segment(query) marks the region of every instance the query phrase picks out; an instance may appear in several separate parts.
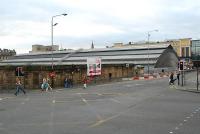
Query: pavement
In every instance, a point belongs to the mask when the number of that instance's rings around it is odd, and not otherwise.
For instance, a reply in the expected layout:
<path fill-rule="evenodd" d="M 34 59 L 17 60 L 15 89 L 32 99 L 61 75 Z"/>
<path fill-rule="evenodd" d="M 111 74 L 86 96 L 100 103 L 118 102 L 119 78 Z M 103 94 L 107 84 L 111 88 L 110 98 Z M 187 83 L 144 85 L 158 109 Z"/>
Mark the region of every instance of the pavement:
<path fill-rule="evenodd" d="M 180 85 L 177 84 L 177 79 L 176 81 L 175 88 L 178 90 L 189 92 L 198 93 L 200 93 L 200 84 L 197 90 L 197 72 L 195 71 L 191 71 L 193 72 L 187 72 L 183 75 L 185 75 L 185 77 L 183 77 L 183 85 L 182 82 L 182 75 L 180 78 Z"/>

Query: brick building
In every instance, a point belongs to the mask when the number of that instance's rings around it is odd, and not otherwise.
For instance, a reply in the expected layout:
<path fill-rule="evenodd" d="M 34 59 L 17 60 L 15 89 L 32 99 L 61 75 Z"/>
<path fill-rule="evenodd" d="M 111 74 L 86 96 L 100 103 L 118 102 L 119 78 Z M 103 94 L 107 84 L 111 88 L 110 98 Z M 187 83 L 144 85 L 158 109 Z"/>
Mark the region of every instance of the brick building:
<path fill-rule="evenodd" d="M 93 57 L 97 57 L 101 58 L 101 75 L 95 77 L 95 82 L 109 81 L 110 77 L 113 79 L 119 79 L 125 77 L 132 77 L 136 75 L 143 75 L 143 71 L 138 71 L 138 67 L 143 69 L 147 68 L 147 65 L 151 66 L 151 72 L 153 72 L 154 67 L 159 68 L 172 68 L 176 69 L 178 61 L 178 57 L 176 53 L 171 46 L 155 46 L 150 48 L 132 48 L 116 48 L 96 49 L 80 50 L 60 51 L 37 53 L 33 53 L 17 55 L 10 59 L 0 62 L 0 89 L 9 89 L 15 87 L 15 83 L 16 75 L 15 71 L 17 67 L 22 67 L 23 69 L 24 76 L 20 76 L 24 85 L 28 89 L 33 89 L 40 88 L 41 83 L 43 77 L 50 77 L 51 72 L 54 71 L 56 75 L 50 80 L 54 87 L 63 87 L 63 82 L 66 77 L 72 78 L 74 84 L 78 84 L 82 83 L 82 77 L 87 75 L 87 59 Z"/>

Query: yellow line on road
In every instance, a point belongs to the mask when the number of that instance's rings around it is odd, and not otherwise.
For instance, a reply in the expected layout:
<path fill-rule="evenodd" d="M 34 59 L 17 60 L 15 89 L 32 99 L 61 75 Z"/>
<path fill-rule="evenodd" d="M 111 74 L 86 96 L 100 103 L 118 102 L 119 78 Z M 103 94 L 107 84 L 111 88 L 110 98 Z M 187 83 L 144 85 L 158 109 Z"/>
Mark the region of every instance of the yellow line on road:
<path fill-rule="evenodd" d="M 92 128 L 100 125 L 113 119 L 118 117 L 123 113 L 120 113 L 115 115 L 102 120 L 100 120 L 93 124 L 88 127 Z"/>
<path fill-rule="evenodd" d="M 82 101 L 87 105 L 88 105 L 88 106 L 95 114 L 98 120 L 101 121 L 102 119 L 102 118 L 92 107 L 88 102 L 87 100 L 82 97 L 81 96 Z"/>

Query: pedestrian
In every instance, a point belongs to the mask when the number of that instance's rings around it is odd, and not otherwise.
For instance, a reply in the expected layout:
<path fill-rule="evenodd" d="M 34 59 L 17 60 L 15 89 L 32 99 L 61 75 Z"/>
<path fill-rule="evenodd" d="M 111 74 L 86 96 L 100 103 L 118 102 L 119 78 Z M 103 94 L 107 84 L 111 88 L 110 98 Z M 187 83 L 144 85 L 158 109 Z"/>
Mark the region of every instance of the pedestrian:
<path fill-rule="evenodd" d="M 73 87 L 73 82 L 72 78 L 69 78 L 68 80 L 69 88 Z"/>
<path fill-rule="evenodd" d="M 86 89 L 87 87 L 87 77 L 85 75 L 83 78 L 83 88 Z"/>
<path fill-rule="evenodd" d="M 17 93 L 18 94 L 20 90 L 25 94 L 26 94 L 26 92 L 23 87 L 19 78 L 17 78 L 16 81 L 16 90 L 15 94 L 17 97 Z"/>
<path fill-rule="evenodd" d="M 47 78 L 43 78 L 43 82 L 41 86 L 43 92 L 43 90 L 49 91 L 48 90 L 48 89 L 52 90 L 52 89 L 48 82 L 48 78 L 46 79 Z"/>
<path fill-rule="evenodd" d="M 69 79 L 66 77 L 64 81 L 64 86 L 65 88 L 69 88 Z"/>
<path fill-rule="evenodd" d="M 169 85 L 172 85 L 170 84 L 174 85 L 174 81 L 177 79 L 174 79 L 174 73 L 172 71 L 169 78 Z"/>
<path fill-rule="evenodd" d="M 177 75 L 178 86 L 180 83 L 179 82 L 180 74 L 178 70 Z"/>

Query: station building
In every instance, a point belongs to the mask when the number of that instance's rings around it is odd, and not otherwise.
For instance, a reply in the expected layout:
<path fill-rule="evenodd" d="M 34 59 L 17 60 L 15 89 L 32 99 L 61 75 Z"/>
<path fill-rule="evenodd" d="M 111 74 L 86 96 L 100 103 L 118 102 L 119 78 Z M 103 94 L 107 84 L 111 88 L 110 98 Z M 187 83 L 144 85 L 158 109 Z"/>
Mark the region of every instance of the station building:
<path fill-rule="evenodd" d="M 147 66 L 150 67 L 150 73 L 153 73 L 154 69 L 157 68 L 163 69 L 164 68 L 172 68 L 176 69 L 178 61 L 178 57 L 176 53 L 171 45 L 166 44 L 161 46 L 156 45 L 147 47 L 141 46 L 134 47 L 128 48 L 112 48 L 98 49 L 78 50 L 60 51 L 56 51 L 36 53 L 23 54 L 17 55 L 10 59 L 4 60 L 0 62 L 0 89 L 8 89 L 15 88 L 15 83 L 16 77 L 20 77 L 21 80 L 26 89 L 37 89 L 41 87 L 42 79 L 48 76 L 54 88 L 64 87 L 64 79 L 67 77 L 72 79 L 74 85 L 81 84 L 83 76 L 87 75 L 87 58 L 97 57 L 101 59 L 101 75 L 99 75 L 90 79 L 91 81 L 100 82 L 107 81 L 111 79 L 120 79 L 126 77 L 132 77 L 138 75 L 143 75 L 146 71 Z M 20 67 L 23 75 L 16 74 L 16 69 Z M 55 76 L 51 75 L 55 73 Z"/>

